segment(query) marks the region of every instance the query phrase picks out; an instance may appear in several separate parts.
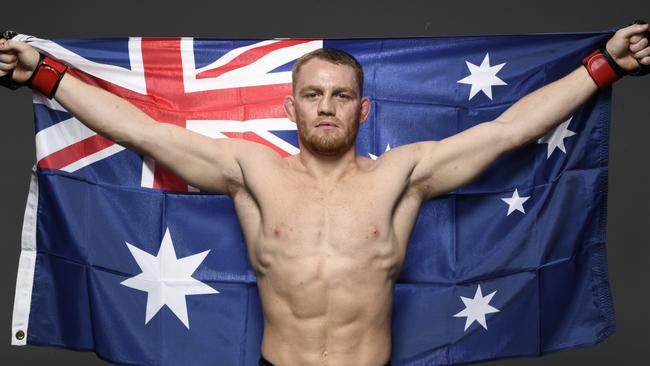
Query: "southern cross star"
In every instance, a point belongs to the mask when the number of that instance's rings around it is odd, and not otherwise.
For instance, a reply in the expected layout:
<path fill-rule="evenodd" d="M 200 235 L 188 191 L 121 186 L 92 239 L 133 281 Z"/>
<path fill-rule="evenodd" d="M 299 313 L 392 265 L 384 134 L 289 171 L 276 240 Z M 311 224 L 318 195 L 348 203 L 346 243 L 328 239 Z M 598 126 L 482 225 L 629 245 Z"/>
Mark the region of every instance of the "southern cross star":
<path fill-rule="evenodd" d="M 497 65 L 491 66 L 490 63 L 489 55 L 487 52 L 480 66 L 478 66 L 468 61 L 465 61 L 468 68 L 471 74 L 463 79 L 457 81 L 457 83 L 469 84 L 471 87 L 469 98 L 470 101 L 479 91 L 481 91 L 492 100 L 492 86 L 503 85 L 508 85 L 503 80 L 496 76 L 496 75 L 506 63 L 502 63 Z"/>
<path fill-rule="evenodd" d="M 565 154 L 567 153 L 564 143 L 564 139 L 573 136 L 577 134 L 574 131 L 568 130 L 568 126 L 570 123 L 573 117 L 571 117 L 559 125 L 553 130 L 549 132 L 544 136 L 538 140 L 538 144 L 544 143 L 548 144 L 547 149 L 547 160 L 556 148 L 560 150 Z"/>
<path fill-rule="evenodd" d="M 466 308 L 453 316 L 455 317 L 466 317 L 466 321 L 464 329 L 465 332 L 474 321 L 478 322 L 483 328 L 487 330 L 487 325 L 485 315 L 501 311 L 488 304 L 496 293 L 496 291 L 493 292 L 484 297 L 482 293 L 480 285 L 479 285 L 473 298 L 467 298 L 462 296 L 460 297 Z"/>
<path fill-rule="evenodd" d="M 152 255 L 128 243 L 126 245 L 143 272 L 120 283 L 122 285 L 147 292 L 147 299 L 145 325 L 149 322 L 165 304 L 184 325 L 189 329 L 189 322 L 185 296 L 189 295 L 212 294 L 219 292 L 206 284 L 191 277 L 192 273 L 196 270 L 208 254 L 209 250 L 183 258 L 177 259 L 170 233 L 168 228 L 164 236 L 157 256 Z"/>
<path fill-rule="evenodd" d="M 508 208 L 507 217 L 514 211 L 519 211 L 525 214 L 523 204 L 531 197 L 529 196 L 520 197 L 517 188 L 513 193 L 512 197 L 508 198 L 501 198 L 501 200 L 508 204 Z"/>

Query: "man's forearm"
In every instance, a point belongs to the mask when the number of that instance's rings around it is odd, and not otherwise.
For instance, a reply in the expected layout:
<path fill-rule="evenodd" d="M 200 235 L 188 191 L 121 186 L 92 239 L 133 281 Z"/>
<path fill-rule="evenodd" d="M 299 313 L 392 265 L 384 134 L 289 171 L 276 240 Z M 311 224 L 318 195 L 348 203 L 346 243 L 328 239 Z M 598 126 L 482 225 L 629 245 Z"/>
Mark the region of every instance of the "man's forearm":
<path fill-rule="evenodd" d="M 525 96 L 505 111 L 496 121 L 507 126 L 507 130 L 511 137 L 511 148 L 515 148 L 531 142 L 542 136 L 566 119 L 585 102 L 598 91 L 598 87 L 585 68 L 581 66 L 566 76 L 539 89 Z"/>
<path fill-rule="evenodd" d="M 55 99 L 81 122 L 94 131 L 119 144 L 142 153 L 139 141 L 140 137 L 149 126 L 155 123 L 150 117 L 128 102 L 106 91 L 88 84 L 67 73 L 63 78 L 55 95 Z"/>

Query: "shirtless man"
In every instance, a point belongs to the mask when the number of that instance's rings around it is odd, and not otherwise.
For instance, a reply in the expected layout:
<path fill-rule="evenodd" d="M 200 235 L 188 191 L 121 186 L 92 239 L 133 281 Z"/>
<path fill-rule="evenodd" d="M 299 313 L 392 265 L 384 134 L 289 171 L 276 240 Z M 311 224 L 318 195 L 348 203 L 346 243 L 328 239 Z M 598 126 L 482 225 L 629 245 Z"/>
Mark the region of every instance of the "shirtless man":
<path fill-rule="evenodd" d="M 598 90 L 598 72 L 581 66 L 565 77 L 526 96 L 493 121 L 486 122 L 443 140 L 416 143 L 392 149 L 374 161 L 355 154 L 355 139 L 358 129 L 370 112 L 370 100 L 362 95 L 363 74 L 357 62 L 347 54 L 334 50 L 319 50 L 302 57 L 293 68 L 293 94 L 285 98 L 285 107 L 289 118 L 297 124 L 301 153 L 284 159 L 263 145 L 236 139 L 212 139 L 173 125 L 156 122 L 126 101 L 65 74 L 53 94 L 57 101 L 91 129 L 123 146 L 155 159 L 192 185 L 204 191 L 232 196 L 247 244 L 250 262 L 256 274 L 264 317 L 261 365 L 341 365 L 376 366 L 388 363 L 391 355 L 391 310 L 394 285 L 403 263 L 409 238 L 421 205 L 425 200 L 456 189 L 472 180 L 503 153 L 535 140 L 560 123 Z M 644 35 L 648 24 L 629 26 L 618 31 L 607 43 L 607 49 L 617 64 L 626 71 L 633 71 L 644 65 L 650 65 L 650 48 Z M 13 81 L 27 81 L 40 60 L 38 52 L 26 43 L 0 40 L 0 76 L 13 70 Z M 600 80 L 601 88 L 609 82 Z"/>

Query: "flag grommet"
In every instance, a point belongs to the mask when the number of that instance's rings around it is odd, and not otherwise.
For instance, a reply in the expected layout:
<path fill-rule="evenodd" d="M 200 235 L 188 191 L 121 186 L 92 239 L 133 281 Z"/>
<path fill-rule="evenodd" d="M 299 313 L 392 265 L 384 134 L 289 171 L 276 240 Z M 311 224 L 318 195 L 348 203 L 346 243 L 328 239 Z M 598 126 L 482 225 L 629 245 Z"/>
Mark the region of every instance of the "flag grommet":
<path fill-rule="evenodd" d="M 23 330 L 20 330 L 16 332 L 15 337 L 18 340 L 23 340 L 25 336 L 25 334 Z"/>

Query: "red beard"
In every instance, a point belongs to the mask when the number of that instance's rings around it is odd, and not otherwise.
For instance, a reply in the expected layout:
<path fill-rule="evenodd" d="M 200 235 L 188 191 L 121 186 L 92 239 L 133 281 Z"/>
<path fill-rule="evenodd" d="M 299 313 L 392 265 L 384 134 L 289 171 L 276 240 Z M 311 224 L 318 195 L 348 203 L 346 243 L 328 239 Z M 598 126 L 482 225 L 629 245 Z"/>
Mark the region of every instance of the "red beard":
<path fill-rule="evenodd" d="M 318 133 L 317 127 L 313 127 L 310 134 L 308 134 L 305 127 L 305 123 L 297 124 L 303 128 L 298 128 L 301 145 L 305 148 L 314 153 L 322 155 L 331 156 L 339 155 L 347 151 L 354 145 L 360 124 L 359 117 L 355 118 L 356 123 L 350 124 L 347 128 L 341 123 L 337 121 L 338 128 L 346 131 L 332 131 L 332 133 Z"/>

